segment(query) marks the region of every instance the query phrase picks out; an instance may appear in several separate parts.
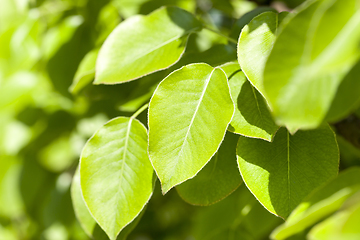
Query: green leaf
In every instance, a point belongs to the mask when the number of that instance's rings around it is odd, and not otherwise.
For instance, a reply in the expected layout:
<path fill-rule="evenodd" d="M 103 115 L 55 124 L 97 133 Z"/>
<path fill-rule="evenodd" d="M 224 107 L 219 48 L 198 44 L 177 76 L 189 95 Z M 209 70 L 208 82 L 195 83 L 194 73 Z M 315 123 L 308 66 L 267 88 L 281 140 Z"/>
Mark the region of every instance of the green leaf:
<path fill-rule="evenodd" d="M 190 179 L 180 185 L 177 186 L 176 189 L 180 196 L 187 202 L 191 204 L 204 206 L 213 204 L 223 199 L 233 192 L 242 182 L 236 163 L 236 147 L 238 139 L 237 135 L 228 132 L 225 137 L 218 151 L 200 172 L 192 179 Z"/>
<path fill-rule="evenodd" d="M 271 237 L 278 239 L 285 239 L 307 228 L 321 219 L 337 210 L 344 202 L 347 199 L 360 189 L 360 167 L 349 169 L 340 173 L 338 177 L 329 182 L 318 190 L 313 193 L 296 208 L 291 214 L 285 223 L 274 230 Z"/>
<path fill-rule="evenodd" d="M 318 224 L 313 228 L 311 230 L 308 235 L 308 238 L 312 240 L 335 240 L 339 239 L 346 240 L 353 240 L 360 239 L 360 230 L 359 226 L 360 218 L 360 203 L 352 207 L 339 212 L 322 222 Z"/>
<path fill-rule="evenodd" d="M 75 76 L 72 84 L 69 89 L 70 93 L 76 94 L 94 79 L 95 73 L 95 65 L 98 54 L 99 49 L 95 49 L 86 54 L 86 55 L 81 62 L 75 74 Z"/>
<path fill-rule="evenodd" d="M 260 14 L 265 12 L 269 12 L 271 11 L 276 12 L 276 10 L 270 7 L 265 7 L 267 6 L 263 7 L 259 7 L 249 12 L 248 12 L 239 18 L 234 24 L 231 30 L 229 37 L 233 38 L 234 39 L 238 39 L 241 32 L 245 25 L 246 25 L 254 18 Z"/>
<path fill-rule="evenodd" d="M 193 177 L 200 171 L 216 152 L 220 145 L 224 137 L 225 133 L 234 111 L 234 106 L 231 98 L 227 79 L 224 73 L 221 69 L 212 67 L 203 63 L 191 64 L 173 72 L 160 83 L 153 96 L 150 102 L 149 113 L 149 155 L 153 166 L 161 182 L 162 190 L 164 194 L 173 187 Z"/>
<path fill-rule="evenodd" d="M 91 215 L 84 201 L 82 194 L 80 183 L 80 168 L 78 167 L 73 178 L 71 188 L 71 194 L 72 202 L 75 214 L 82 227 L 88 236 L 93 238 L 96 240 L 107 240 L 108 238 L 105 232 L 99 226 Z M 136 226 L 140 220 L 144 211 L 144 209 L 140 215 L 136 217 L 136 219 L 124 228 L 116 239 L 119 240 L 125 240 L 126 238 Z"/>
<path fill-rule="evenodd" d="M 272 139 L 279 127 L 274 122 L 265 100 L 259 92 L 247 81 L 246 77 L 239 67 L 239 63 L 229 63 L 221 66 L 228 78 L 231 91 L 231 95 L 235 105 L 235 113 L 228 129 L 229 131 L 240 134 L 244 136 L 263 139 L 268 141 L 272 141 Z"/>
<path fill-rule="evenodd" d="M 111 240 L 114 240 L 121 230 L 136 218 L 152 195 L 153 189 L 153 170 L 147 154 L 147 134 L 146 129 L 137 119 L 123 117 L 119 117 L 110 121 L 97 131 L 87 143 L 83 150 L 80 161 L 80 169 L 81 187 L 84 199 L 91 214 L 100 226 L 107 234 Z"/>
<path fill-rule="evenodd" d="M 80 183 L 80 168 L 77 168 L 75 175 L 74 175 L 71 187 L 71 195 L 73 206 L 76 216 L 87 235 L 91 237 L 94 237 L 94 239 L 107 239 L 106 233 L 102 231 L 100 227 L 99 227 L 87 208 L 82 195 Z M 95 231 L 93 230 L 100 228 L 100 231 Z"/>
<path fill-rule="evenodd" d="M 262 140 L 240 137 L 237 148 L 238 163 L 241 174 L 246 185 L 255 196 L 268 210 L 276 215 L 286 218 L 297 205 L 314 189 L 336 175 L 338 171 L 339 157 L 338 149 L 334 133 L 327 125 L 316 130 L 308 131 L 299 131 L 295 135 L 291 135 L 283 128 L 279 129 L 274 139 L 271 143 Z"/>
<path fill-rule="evenodd" d="M 360 73 L 360 60 L 351 70 L 345 77 L 339 86 L 330 108 L 326 116 L 326 120 L 332 122 L 336 122 L 343 119 L 347 116 L 353 111 L 355 111 L 360 104 L 360 83 L 359 79 Z"/>
<path fill-rule="evenodd" d="M 218 203 L 205 208 L 199 209 L 196 215 L 192 226 L 194 238 L 204 240 L 224 240 L 239 239 L 244 240 L 265 239 L 269 234 L 271 230 L 281 222 L 281 219 L 266 211 L 260 203 L 255 199 L 247 188 L 242 184 L 237 190 L 225 199 Z"/>
<path fill-rule="evenodd" d="M 321 222 L 311 229 L 311 230 L 308 234 L 308 239 L 315 240 L 325 239 L 328 240 L 343 239 L 345 238 L 340 238 L 337 234 L 338 230 L 339 232 L 344 221 L 348 218 L 350 213 L 345 211 L 342 211 L 337 213 L 331 217 Z"/>
<path fill-rule="evenodd" d="M 112 84 L 130 81 L 159 70 L 168 68 L 179 60 L 184 51 L 188 35 L 192 32 L 201 29 L 201 23 L 191 14 L 177 7 L 163 7 L 146 16 L 139 15 L 129 18 L 118 25 L 118 26 L 109 36 L 101 48 L 96 65 L 96 69 L 95 84 Z"/>
<path fill-rule="evenodd" d="M 347 239 L 351 237 L 353 239 L 359 239 L 360 237 L 360 230 L 359 226 L 360 218 L 360 204 L 358 204 L 355 206 L 350 211 L 351 213 L 343 225 L 341 231 L 340 236 L 341 237 L 337 239 Z M 359 203 L 359 198 L 357 202 Z"/>
<path fill-rule="evenodd" d="M 279 24 L 287 13 L 285 12 L 278 14 L 274 12 L 264 12 L 256 17 L 247 25 L 243 28 L 238 41 L 238 60 L 242 70 L 249 80 L 262 95 L 264 95 L 263 78 L 263 73 L 266 61 L 270 53 L 276 38 L 276 32 Z"/>
<path fill-rule="evenodd" d="M 309 1 L 299 9 L 296 14 L 286 20 L 282 25 L 282 30 L 279 35 L 268 58 L 264 72 L 264 85 L 266 96 L 278 124 L 286 126 L 291 132 L 301 129 L 312 129 L 320 125 L 325 116 L 336 93 L 337 88 L 346 74 L 356 62 L 359 56 L 360 29 L 360 8 L 357 0 L 320 0 L 318 1 Z"/>

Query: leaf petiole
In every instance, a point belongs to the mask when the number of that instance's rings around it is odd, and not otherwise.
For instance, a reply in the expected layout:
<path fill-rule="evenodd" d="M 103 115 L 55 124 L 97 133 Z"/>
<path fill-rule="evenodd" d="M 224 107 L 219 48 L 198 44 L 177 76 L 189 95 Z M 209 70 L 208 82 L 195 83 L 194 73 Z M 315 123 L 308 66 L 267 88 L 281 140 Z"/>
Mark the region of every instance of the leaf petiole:
<path fill-rule="evenodd" d="M 135 118 L 147 108 L 148 108 L 148 105 L 150 104 L 147 103 L 144 105 L 135 112 L 131 117 L 133 120 Z"/>
<path fill-rule="evenodd" d="M 203 28 L 215 33 L 225 38 L 229 41 L 233 43 L 237 44 L 237 40 L 234 39 L 230 37 L 225 35 L 220 32 L 205 25 L 204 24 Z"/>

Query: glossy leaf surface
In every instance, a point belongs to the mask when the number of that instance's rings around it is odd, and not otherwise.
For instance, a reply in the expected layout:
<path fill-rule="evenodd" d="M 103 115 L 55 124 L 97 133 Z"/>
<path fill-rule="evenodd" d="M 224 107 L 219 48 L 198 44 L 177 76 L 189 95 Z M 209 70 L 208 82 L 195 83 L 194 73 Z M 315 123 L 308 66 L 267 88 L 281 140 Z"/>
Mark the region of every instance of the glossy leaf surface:
<path fill-rule="evenodd" d="M 285 125 L 292 133 L 298 129 L 308 129 L 315 128 L 320 125 L 328 110 L 338 87 L 343 78 L 355 63 L 360 53 L 360 30 L 360 9 L 358 0 L 338 0 L 334 1 L 328 0 L 308 1 L 297 13 L 283 23 L 281 31 L 268 58 L 264 72 L 264 86 L 267 98 L 278 124 Z"/>
<path fill-rule="evenodd" d="M 229 131 L 253 138 L 258 138 L 271 141 L 278 127 L 274 122 L 264 98 L 249 82 L 244 74 L 240 69 L 238 63 L 229 63 L 221 66 L 228 78 L 232 96 L 235 106 L 235 113 L 228 129 Z"/>
<path fill-rule="evenodd" d="M 72 181 L 71 192 L 71 196 L 74 210 L 77 218 L 87 235 L 97 240 L 107 240 L 108 238 L 106 234 L 99 226 L 91 215 L 83 199 L 80 183 L 80 172 L 78 167 Z M 137 224 L 140 221 L 142 213 L 136 219 L 123 229 L 116 239 L 119 240 L 125 240 L 131 231 L 135 228 Z"/>
<path fill-rule="evenodd" d="M 173 187 L 196 175 L 200 171 L 216 152 L 220 145 L 224 137 L 225 133 L 234 111 L 234 106 L 230 94 L 228 83 L 226 76 L 222 70 L 218 68 L 213 68 L 209 65 L 200 63 L 188 65 L 172 73 L 161 82 L 155 92 L 150 102 L 149 111 L 149 155 L 153 166 L 161 182 L 163 194 Z"/>
<path fill-rule="evenodd" d="M 311 230 L 308 235 L 308 239 L 315 240 L 338 240 L 336 239 L 353 240 L 360 239 L 360 230 L 359 226 L 360 218 L 360 204 L 356 205 L 341 211 L 335 214 L 329 218 L 320 223 L 316 225 Z"/>
<path fill-rule="evenodd" d="M 188 35 L 192 32 L 201 29 L 201 23 L 191 14 L 177 7 L 163 7 L 146 16 L 137 15 L 127 19 L 118 25 L 118 27 L 112 32 L 104 43 L 99 53 L 96 65 L 96 71 L 95 84 L 111 84 L 120 83 L 132 80 L 159 70 L 167 68 L 177 62 L 184 52 Z"/>
<path fill-rule="evenodd" d="M 269 143 L 262 140 L 240 137 L 237 148 L 238 163 L 241 174 L 246 185 L 259 201 L 271 212 L 286 219 L 293 209 L 313 190 L 337 174 L 339 157 L 338 148 L 334 134 L 328 125 L 312 131 L 299 131 L 295 135 L 291 135 L 286 129 L 282 128 L 277 132 L 273 142 Z"/>
<path fill-rule="evenodd" d="M 191 204 L 204 206 L 216 203 L 231 194 L 242 182 L 236 163 L 236 147 L 238 139 L 238 136 L 232 133 L 228 132 L 218 151 L 206 165 L 194 178 L 190 179 L 175 188 L 180 196 L 187 202 Z"/>
<path fill-rule="evenodd" d="M 80 162 L 80 169 L 81 187 L 84 199 L 92 215 L 100 226 L 107 234 L 111 240 L 114 240 L 120 231 L 138 216 L 151 196 L 153 189 L 153 170 L 147 155 L 147 132 L 145 128 L 138 120 L 130 118 L 120 117 L 110 121 L 97 131 L 93 137 L 89 140 L 83 150 Z"/>
<path fill-rule="evenodd" d="M 297 207 L 291 214 L 285 223 L 273 231 L 272 236 L 277 239 L 284 239 L 303 230 L 340 208 L 344 201 L 360 189 L 360 168 L 353 168 L 340 173 L 338 177 L 334 179 L 312 194 Z"/>
<path fill-rule="evenodd" d="M 287 13 L 285 12 L 278 14 L 274 12 L 264 12 L 253 19 L 243 28 L 239 38 L 237 52 L 238 50 L 238 60 L 242 70 L 250 81 L 262 95 L 264 95 L 263 80 L 263 73 L 266 61 L 270 53 L 276 38 L 276 33 L 279 24 Z"/>

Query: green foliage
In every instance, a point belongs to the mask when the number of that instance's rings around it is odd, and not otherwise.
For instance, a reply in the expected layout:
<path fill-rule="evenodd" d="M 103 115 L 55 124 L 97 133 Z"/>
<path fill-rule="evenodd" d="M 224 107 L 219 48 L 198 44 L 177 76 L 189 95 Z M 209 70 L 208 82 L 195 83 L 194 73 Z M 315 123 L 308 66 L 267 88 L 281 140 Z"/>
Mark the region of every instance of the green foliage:
<path fill-rule="evenodd" d="M 360 203 L 360 80 L 360 0 L 297 0 L 289 1 L 205 0 L 201 1 L 191 0 L 2 0 L 0 12 L 0 239 L 83 240 L 121 240 L 154 239 L 158 240 L 283 239 L 359 239 Z"/>
<path fill-rule="evenodd" d="M 355 0 L 343 1 L 309 1 L 295 14 L 290 14 L 289 18 L 285 19 L 280 33 L 268 58 L 264 72 L 264 85 L 267 97 L 278 123 L 287 126 L 291 132 L 300 128 L 309 129 L 318 127 L 323 120 L 339 85 L 345 76 L 356 62 L 359 55 L 359 46 L 360 34 L 358 30 L 360 26 L 359 2 Z M 336 17 L 336 25 L 330 22 Z"/>
<path fill-rule="evenodd" d="M 335 214 L 329 218 L 318 224 L 312 229 L 308 235 L 310 239 L 357 239 L 360 233 L 358 226 L 360 219 L 360 205 L 358 204 L 341 211 Z"/>
<path fill-rule="evenodd" d="M 290 236 L 303 230 L 315 223 L 319 220 L 337 210 L 341 207 L 345 200 L 360 190 L 360 181 L 358 177 L 360 172 L 358 168 L 352 168 L 342 173 L 336 178 L 329 182 L 324 186 L 319 189 L 300 204 L 298 206 L 289 217 L 286 223 L 278 227 L 272 234 L 275 239 L 285 239 Z"/>

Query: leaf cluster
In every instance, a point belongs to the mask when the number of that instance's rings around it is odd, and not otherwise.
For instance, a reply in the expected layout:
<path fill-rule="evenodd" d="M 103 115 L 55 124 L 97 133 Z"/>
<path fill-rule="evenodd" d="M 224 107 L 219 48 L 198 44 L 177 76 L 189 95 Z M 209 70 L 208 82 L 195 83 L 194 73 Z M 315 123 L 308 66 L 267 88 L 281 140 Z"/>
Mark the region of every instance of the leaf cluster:
<path fill-rule="evenodd" d="M 107 0 L 100 1 L 84 0 L 22 1 L 5 0 L 0 13 L 0 42 L 4 47 L 0 51 L 0 239 L 112 239 L 275 239 L 356 239 L 360 237 L 358 225 L 360 214 L 360 110 L 360 4 L 358 0 L 319 0 L 275 2 L 271 1 L 219 0 L 189 1 Z"/>

